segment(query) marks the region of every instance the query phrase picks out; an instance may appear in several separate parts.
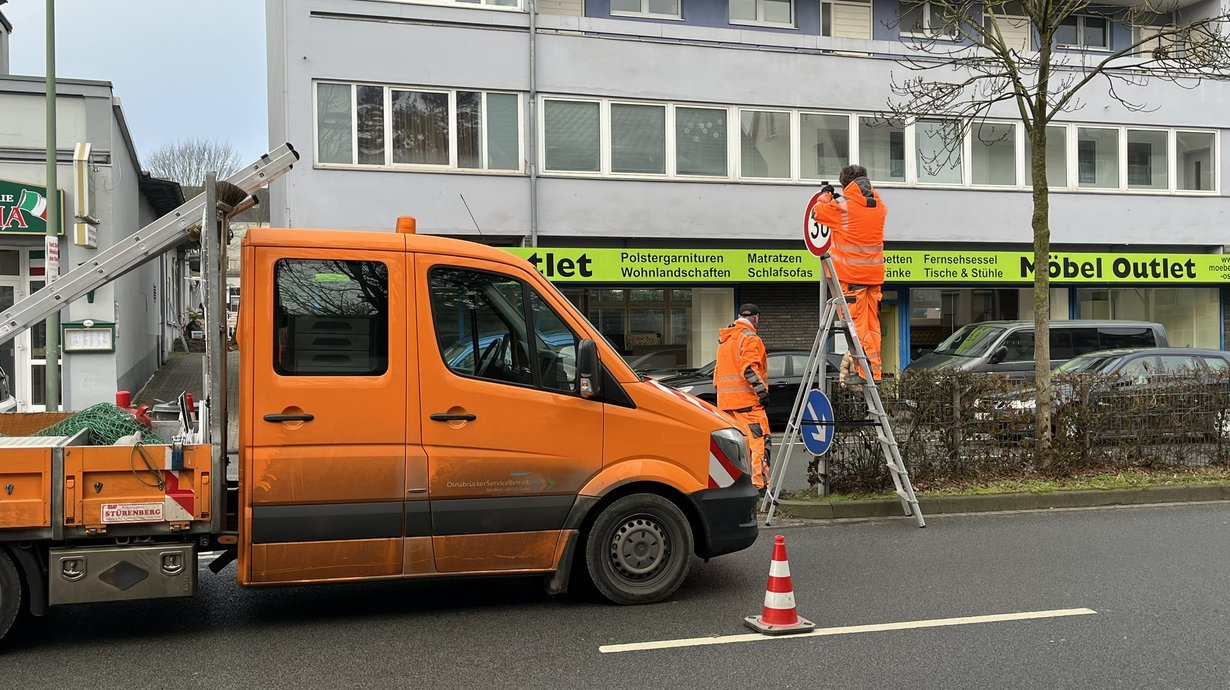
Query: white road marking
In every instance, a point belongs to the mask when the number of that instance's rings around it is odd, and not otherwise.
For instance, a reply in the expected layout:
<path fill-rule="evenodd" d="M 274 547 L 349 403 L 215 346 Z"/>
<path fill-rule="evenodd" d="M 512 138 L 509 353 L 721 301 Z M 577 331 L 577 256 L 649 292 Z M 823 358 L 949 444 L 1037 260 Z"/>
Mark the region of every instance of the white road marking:
<path fill-rule="evenodd" d="M 964 625 L 999 622 L 1063 617 L 1096 614 L 1094 610 L 1086 608 L 1075 608 L 962 617 L 816 629 L 810 632 L 790 635 L 770 636 L 757 633 L 621 644 L 599 646 L 599 653 L 614 653 L 762 641 L 797 639 L 812 637 Z"/>

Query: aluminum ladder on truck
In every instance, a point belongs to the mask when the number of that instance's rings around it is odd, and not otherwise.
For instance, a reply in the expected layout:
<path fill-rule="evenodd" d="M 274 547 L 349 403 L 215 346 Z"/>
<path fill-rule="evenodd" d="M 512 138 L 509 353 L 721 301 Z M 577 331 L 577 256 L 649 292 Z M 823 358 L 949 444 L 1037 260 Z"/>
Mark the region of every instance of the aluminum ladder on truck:
<path fill-rule="evenodd" d="M 879 444 L 906 516 L 914 515 L 919 527 L 925 527 L 925 522 L 888 417 L 871 372 L 871 365 L 856 331 L 846 297 L 843 293 L 830 255 L 826 253 L 821 258 L 823 278 L 827 286 L 827 294 L 832 296 L 827 301 L 816 336 L 784 436 L 781 462 L 772 464 L 770 478 L 770 491 L 766 493 L 761 508 L 766 514 L 765 524 L 770 525 L 777 505 L 787 465 L 804 426 L 832 425 L 829 433 L 835 432 L 836 423 L 813 419 L 804 419 L 807 392 L 823 382 L 823 373 L 826 367 L 824 351 L 829 338 L 835 330 L 843 332 L 865 377 L 861 382 L 861 389 L 868 409 L 869 419 L 867 425 L 875 428 Z"/>

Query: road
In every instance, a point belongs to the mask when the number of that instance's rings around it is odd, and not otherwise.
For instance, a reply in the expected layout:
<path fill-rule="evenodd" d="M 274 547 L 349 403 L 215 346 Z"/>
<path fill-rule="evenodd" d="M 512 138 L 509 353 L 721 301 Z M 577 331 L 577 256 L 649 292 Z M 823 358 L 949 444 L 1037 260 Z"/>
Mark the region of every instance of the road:
<path fill-rule="evenodd" d="M 788 525 L 765 530 L 753 549 L 695 566 L 684 588 L 669 602 L 647 607 L 614 607 L 589 596 L 546 597 L 535 580 L 474 580 L 463 582 L 398 582 L 244 591 L 233 585 L 233 564 L 217 577 L 202 569 L 202 594 L 196 599 L 56 608 L 48 617 L 27 622 L 0 653 L 0 669 L 23 688 L 94 686 L 135 688 L 200 687 L 435 687 L 770 688 L 783 687 L 900 688 L 1230 688 L 1230 502 L 1112 509 L 931 517 L 925 530 L 904 519 Z M 799 613 L 826 627 L 1078 608 L 1093 609 L 1089 615 L 615 653 L 599 652 L 602 645 L 745 633 L 742 617 L 760 612 L 774 533 L 786 535 Z"/>

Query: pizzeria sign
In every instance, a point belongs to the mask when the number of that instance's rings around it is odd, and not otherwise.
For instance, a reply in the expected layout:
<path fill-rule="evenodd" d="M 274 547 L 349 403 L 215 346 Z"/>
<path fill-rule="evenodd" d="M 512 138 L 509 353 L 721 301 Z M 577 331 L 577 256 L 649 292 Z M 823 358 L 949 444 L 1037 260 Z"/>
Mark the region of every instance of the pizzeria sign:
<path fill-rule="evenodd" d="M 47 231 L 47 219 L 50 202 L 46 187 L 6 180 L 0 180 L 0 234 L 24 234 L 45 235 Z M 59 204 L 61 225 L 56 234 L 63 234 L 63 212 L 64 194 L 60 190 L 56 195 L 55 201 Z"/>

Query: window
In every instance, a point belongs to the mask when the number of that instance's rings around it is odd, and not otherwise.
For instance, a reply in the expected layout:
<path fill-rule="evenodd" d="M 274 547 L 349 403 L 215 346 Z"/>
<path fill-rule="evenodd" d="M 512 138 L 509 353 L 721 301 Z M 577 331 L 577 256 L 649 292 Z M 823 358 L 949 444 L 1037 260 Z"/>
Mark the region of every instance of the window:
<path fill-rule="evenodd" d="M 389 318 L 388 309 L 389 283 L 387 266 L 381 262 L 281 259 L 275 264 L 273 318 L 274 333 L 273 356 L 275 372 L 284 376 L 326 376 L 335 375 L 378 376 L 387 371 Z"/>
<path fill-rule="evenodd" d="M 317 90 L 317 152 L 319 163 L 352 163 L 353 150 L 352 143 L 352 126 L 353 128 L 351 86 L 347 84 L 319 84 Z"/>
<path fill-rule="evenodd" d="M 848 0 L 848 1 L 821 2 L 821 25 L 822 35 L 828 37 L 870 40 L 872 36 L 872 13 L 870 0 Z"/>
<path fill-rule="evenodd" d="M 1206 366 L 1212 371 L 1217 373 L 1223 375 L 1230 369 L 1230 364 L 1227 360 L 1220 357 L 1201 357 L 1201 359 Z"/>
<path fill-rule="evenodd" d="M 1046 126 L 1046 154 L 1047 184 L 1050 189 L 1064 188 L 1068 187 L 1067 160 L 1067 128 L 1063 126 Z M 1026 150 L 1029 157 L 1026 159 L 1027 183 L 1031 184 L 1032 157 L 1033 145 L 1026 129 Z"/>
<path fill-rule="evenodd" d="M 579 339 L 554 310 L 533 290 L 529 289 L 535 336 L 534 341 L 535 359 L 539 372 L 541 387 L 550 390 L 569 393 L 574 393 L 577 389 L 576 355 Z"/>
<path fill-rule="evenodd" d="M 922 184 L 962 184 L 961 136 L 960 125 L 956 122 L 920 120 L 915 127 L 918 182 Z"/>
<path fill-rule="evenodd" d="M 1058 47 L 1064 48 L 1087 49 L 1110 49 L 1110 24 L 1106 18 L 1086 15 L 1074 15 L 1064 19 L 1055 32 L 1055 40 Z"/>
<path fill-rule="evenodd" d="M 1178 131 L 1176 137 L 1177 189 L 1187 191 L 1211 191 L 1215 189 L 1215 173 L 1214 156 L 1215 134 L 1211 132 L 1198 132 Z"/>
<path fill-rule="evenodd" d="M 785 25 L 793 26 L 793 11 L 792 0 L 729 0 L 730 20 L 732 24 L 747 23 Z"/>
<path fill-rule="evenodd" d="M 546 169 L 554 171 L 579 171 L 596 172 L 600 171 L 601 156 L 600 143 L 600 107 L 598 102 L 546 100 L 544 104 L 544 141 Z"/>
<path fill-rule="evenodd" d="M 1034 358 L 1034 332 L 1030 330 L 1019 330 L 1008 334 L 1002 345 L 1008 350 L 1004 362 L 1032 362 Z"/>
<path fill-rule="evenodd" d="M 801 178 L 815 180 L 837 179 L 841 169 L 850 161 L 850 118 L 846 115 L 833 115 L 802 113 L 800 117 L 800 144 Z"/>
<path fill-rule="evenodd" d="M 786 355 L 770 355 L 766 357 L 767 361 L 766 378 L 771 379 L 779 379 L 787 376 L 787 366 L 789 361 Z"/>
<path fill-rule="evenodd" d="M 983 13 L 983 27 L 990 31 L 998 30 L 1008 48 L 1021 52 L 1026 52 L 1032 49 L 1032 25 L 1020 2 L 1009 2 L 1001 4 L 993 4 L 985 8 L 989 10 Z"/>
<path fill-rule="evenodd" d="M 317 108 L 317 163 L 372 166 L 406 165 L 518 171 L 521 167 L 519 95 L 472 91 L 424 90 L 398 88 L 378 85 L 319 83 L 316 88 Z"/>
<path fill-rule="evenodd" d="M 903 2 L 900 7 L 901 11 L 899 27 L 902 34 L 927 37 L 934 37 L 951 38 L 955 36 L 956 28 L 950 17 L 944 17 L 942 7 L 930 2 Z"/>
<path fill-rule="evenodd" d="M 468 4 L 488 6 L 516 8 L 520 6 L 518 0 L 452 0 L 455 2 L 462 4 Z"/>
<path fill-rule="evenodd" d="M 904 124 L 899 121 L 894 121 L 876 117 L 859 117 L 859 161 L 867 169 L 872 182 L 905 180 L 904 163 L 905 154 L 904 137 Z"/>
<path fill-rule="evenodd" d="M 1099 340 L 1099 349 L 1103 350 L 1142 347 L 1155 347 L 1158 343 L 1152 330 L 1147 328 L 1113 327 L 1103 327 L 1098 330 Z"/>
<path fill-rule="evenodd" d="M 789 112 L 758 111 L 742 110 L 741 114 L 741 173 L 742 177 L 765 178 L 780 178 L 789 179 L 791 175 L 791 118 Z"/>
<path fill-rule="evenodd" d="M 1078 159 L 1078 186 L 1086 188 L 1119 188 L 1119 130 L 1109 129 L 1078 127 L 1077 131 Z"/>
<path fill-rule="evenodd" d="M 1127 180 L 1129 189 L 1142 189 L 1165 190 L 1169 189 L 1168 169 L 1168 133 L 1163 131 L 1137 130 L 1127 129 Z"/>
<path fill-rule="evenodd" d="M 685 107 L 676 107 L 675 111 L 676 159 L 676 172 L 681 175 L 727 176 L 727 120 L 728 114 L 726 110 Z"/>
<path fill-rule="evenodd" d="M 978 185 L 1016 185 L 1018 165 L 1016 159 L 1016 128 L 1015 124 L 977 123 L 972 126 L 971 145 L 972 183 Z"/>
<path fill-rule="evenodd" d="M 1162 324 L 1170 346 L 1221 349 L 1222 322 L 1219 287 L 1152 288 L 1144 290 L 1133 287 L 1120 288 L 1077 288 L 1078 318 L 1086 318 L 1151 321 Z M 1158 344 L 1150 330 L 1142 332 L 1133 329 L 1125 333 L 1117 333 L 1103 327 L 1101 338 L 1103 347 L 1154 346 Z"/>
<path fill-rule="evenodd" d="M 449 165 L 450 139 L 449 94 L 445 92 L 434 92 L 391 90 L 393 134 L 392 141 L 392 163 L 406 164 Z"/>
<path fill-rule="evenodd" d="M 1175 26 L 1137 26 L 1132 28 L 1132 44 L 1140 44 L 1137 49 L 1137 54 L 1146 59 L 1163 59 L 1179 57 L 1176 48 L 1176 38 L 1172 35 L 1163 37 L 1158 36 L 1159 32 L 1174 30 Z"/>
<path fill-rule="evenodd" d="M 1074 354 L 1072 342 L 1072 333 L 1067 330 L 1060 330 L 1056 329 L 1049 332 L 1049 356 L 1051 360 L 1068 360 L 1073 358 Z"/>
<path fill-rule="evenodd" d="M 506 276 L 462 269 L 436 268 L 429 273 L 429 281 L 433 319 L 439 348 L 445 365 L 455 373 L 465 376 L 526 385 L 532 385 L 534 376 L 524 306 L 524 284 Z"/>
<path fill-rule="evenodd" d="M 680 0 L 611 0 L 611 15 L 623 15 L 674 18 L 678 18 L 680 14 Z"/>
<path fill-rule="evenodd" d="M 610 110 L 611 126 L 611 171 L 618 173 L 664 174 L 666 153 L 666 106 L 624 104 L 613 103 Z"/>
<path fill-rule="evenodd" d="M 1136 385 L 1142 385 L 1148 383 L 1151 377 L 1158 369 L 1156 358 L 1152 357 L 1140 357 L 1128 361 L 1122 365 L 1116 375 L 1119 380 Z"/>

